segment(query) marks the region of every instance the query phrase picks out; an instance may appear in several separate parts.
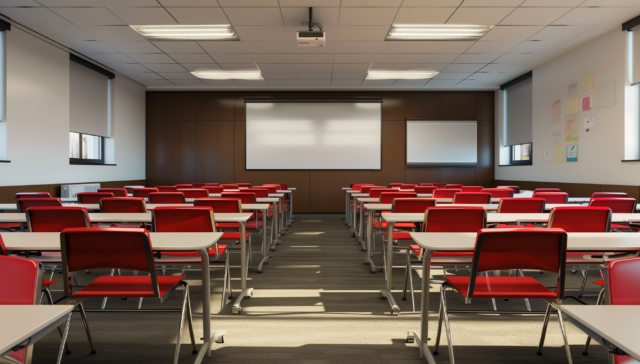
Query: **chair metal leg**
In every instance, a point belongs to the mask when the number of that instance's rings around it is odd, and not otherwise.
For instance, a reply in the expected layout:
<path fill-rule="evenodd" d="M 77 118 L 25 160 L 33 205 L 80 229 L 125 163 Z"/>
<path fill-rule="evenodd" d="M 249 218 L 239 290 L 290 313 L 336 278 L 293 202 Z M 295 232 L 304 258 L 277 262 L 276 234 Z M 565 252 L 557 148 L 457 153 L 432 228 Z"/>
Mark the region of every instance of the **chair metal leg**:
<path fill-rule="evenodd" d="M 225 262 L 224 270 L 223 283 L 223 289 L 221 299 L 221 310 L 225 308 L 224 307 L 226 303 L 226 296 L 227 284 L 229 281 L 229 256 L 228 253 Z M 230 291 L 230 286 L 229 289 Z"/>
<path fill-rule="evenodd" d="M 50 305 L 53 305 L 54 303 L 51 292 L 48 288 L 44 288 L 41 295 L 40 304 L 42 304 L 43 298 L 45 295 L 47 299 L 47 300 Z M 65 352 L 67 355 L 71 353 L 71 351 L 69 347 L 66 343 L 66 338 L 59 326 L 57 329 L 64 343 Z"/>
<path fill-rule="evenodd" d="M 183 301 L 181 313 L 181 318 L 179 327 L 179 331 L 177 337 L 177 342 L 175 351 L 174 356 L 174 364 L 177 364 L 179 356 L 182 336 L 184 324 L 186 312 L 187 299 L 188 295 L 187 287 L 186 282 L 181 282 L 184 288 Z"/>
<path fill-rule="evenodd" d="M 411 295 L 413 312 L 416 312 L 414 290 L 412 278 L 412 272 L 411 267 L 410 256 L 411 255 L 407 254 L 408 264 L 408 272 L 409 284 Z"/>
<path fill-rule="evenodd" d="M 104 310 L 106 306 L 106 303 L 108 298 L 106 297 L 104 297 L 103 300 L 101 307 L 102 310 Z M 115 272 L 115 269 L 112 269 L 110 273 L 110 276 L 114 276 Z"/>
<path fill-rule="evenodd" d="M 527 311 L 531 311 L 530 303 L 528 298 L 526 298 L 524 299 Z M 524 273 L 522 269 L 518 270 L 518 271 L 521 277 L 524 277 Z"/>
<path fill-rule="evenodd" d="M 588 270 L 583 270 L 581 271 L 583 278 L 578 296 L 578 298 L 582 298 L 583 293 L 588 279 Z"/>
<path fill-rule="evenodd" d="M 71 311 L 68 315 L 67 320 L 64 326 L 64 330 L 65 331 L 61 332 L 59 327 L 58 329 L 61 335 L 61 342 L 57 360 L 55 364 L 60 364 L 62 359 L 63 353 L 63 348 L 67 348 L 67 354 L 71 353 L 70 352 L 66 343 L 67 338 L 71 319 L 72 315 Z"/>
<path fill-rule="evenodd" d="M 572 359 L 566 333 L 564 324 L 562 316 L 562 313 L 558 309 L 557 314 L 559 324 L 562 334 L 564 342 L 565 349 L 568 359 L 568 364 L 572 364 Z"/>
<path fill-rule="evenodd" d="M 537 353 L 538 356 L 541 356 L 542 354 L 541 350 L 544 344 L 546 332 L 548 325 L 550 315 L 551 311 L 551 304 L 548 304 L 545 314 L 545 315 L 542 332 L 538 350 Z"/>
<path fill-rule="evenodd" d="M 443 320 L 443 312 L 442 297 L 444 293 L 445 292 L 441 289 L 440 305 L 439 310 L 439 314 L 437 332 L 435 343 L 435 348 L 433 352 L 434 355 L 438 355 L 439 345 L 441 336 L 441 332 Z"/>
<path fill-rule="evenodd" d="M 451 337 L 449 321 L 447 310 L 446 296 L 445 294 L 446 286 L 442 284 L 441 288 L 442 306 L 442 312 L 443 312 L 445 328 L 448 342 L 448 348 L 450 359 L 450 364 L 455 364 L 454 358 L 452 341 Z"/>
<path fill-rule="evenodd" d="M 188 290 L 188 286 L 185 287 L 187 299 L 187 320 L 190 333 L 190 337 L 192 345 L 192 354 L 197 354 L 197 350 L 195 340 L 192 318 L 192 314 L 190 298 L 190 294 Z"/>
<path fill-rule="evenodd" d="M 603 303 L 604 299 L 604 286 L 603 286 L 600 291 L 597 300 L 596 305 L 600 305 Z M 586 341 L 584 349 L 582 354 L 586 356 L 588 355 L 588 349 L 590 344 L 591 338 L 589 335 Z"/>
<path fill-rule="evenodd" d="M 139 299 L 138 306 L 138 310 L 140 310 L 142 305 L 143 299 L 141 296 Z"/>
<path fill-rule="evenodd" d="M 407 287 L 408 281 L 408 277 L 410 269 L 410 252 L 408 249 L 407 253 L 405 269 L 405 280 L 404 284 L 403 295 L 402 300 L 406 300 Z"/>
<path fill-rule="evenodd" d="M 96 350 L 94 349 L 90 332 L 86 315 L 86 313 L 82 304 L 83 303 L 79 303 L 78 305 L 80 310 L 81 315 L 87 336 L 91 351 L 91 355 L 92 355 L 96 354 Z"/>

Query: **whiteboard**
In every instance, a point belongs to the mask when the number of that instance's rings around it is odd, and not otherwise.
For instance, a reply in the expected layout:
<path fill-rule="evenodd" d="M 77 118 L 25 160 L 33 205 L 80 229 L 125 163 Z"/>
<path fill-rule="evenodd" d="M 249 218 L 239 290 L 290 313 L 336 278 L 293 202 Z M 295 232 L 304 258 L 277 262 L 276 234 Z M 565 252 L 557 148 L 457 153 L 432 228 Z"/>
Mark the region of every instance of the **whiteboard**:
<path fill-rule="evenodd" d="M 436 164 L 477 164 L 477 122 L 468 120 L 460 121 L 455 120 L 447 121 L 417 120 L 407 120 L 407 165 Z"/>
<path fill-rule="evenodd" d="M 381 169 L 381 103 L 333 102 L 247 102 L 246 107 L 246 170 L 305 170 L 324 169 L 377 170 Z"/>

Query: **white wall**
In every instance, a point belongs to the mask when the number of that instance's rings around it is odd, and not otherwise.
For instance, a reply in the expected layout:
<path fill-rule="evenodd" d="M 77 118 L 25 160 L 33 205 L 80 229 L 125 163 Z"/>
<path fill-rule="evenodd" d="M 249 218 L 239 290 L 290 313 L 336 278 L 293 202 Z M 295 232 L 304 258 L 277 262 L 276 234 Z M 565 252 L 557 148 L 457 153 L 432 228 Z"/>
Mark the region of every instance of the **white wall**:
<path fill-rule="evenodd" d="M 499 180 L 509 180 L 555 182 L 633 185 L 640 185 L 640 163 L 621 163 L 624 158 L 625 118 L 633 118 L 637 124 L 637 115 L 625 115 L 625 104 L 636 105 L 640 100 L 636 97 L 632 103 L 625 101 L 625 95 L 630 95 L 634 86 L 628 86 L 626 68 L 626 51 L 627 33 L 617 29 L 602 36 L 533 70 L 533 166 L 517 166 L 499 167 L 500 142 L 496 146 L 496 161 L 495 178 Z M 579 151 L 579 162 L 554 164 L 552 132 L 560 131 L 563 138 L 563 146 L 577 142 L 564 142 L 564 121 L 560 124 L 551 124 L 553 99 L 562 98 L 564 117 L 567 97 L 566 90 L 568 82 L 578 79 L 589 72 L 595 72 L 595 84 L 616 77 L 616 105 L 580 114 Z M 496 113 L 498 117 L 496 131 L 496 141 L 503 141 L 502 119 L 502 91 L 496 91 Z M 596 127 L 587 132 L 582 126 L 582 117 L 596 115 Z M 551 161 L 543 162 L 543 151 L 546 147 L 551 149 Z M 595 89 L 580 93 L 581 96 L 590 92 L 595 95 Z"/>
<path fill-rule="evenodd" d="M 113 151 L 105 153 L 108 163 L 114 163 L 118 166 L 69 165 L 69 57 L 68 53 L 14 27 L 7 35 L 7 115 L 6 130 L 7 152 L 6 158 L 12 163 L 0 163 L 0 186 L 128 180 L 145 179 L 145 89 L 117 75 L 113 82 L 113 116 L 112 135 Z M 4 140 L 0 132 L 0 144 Z"/>

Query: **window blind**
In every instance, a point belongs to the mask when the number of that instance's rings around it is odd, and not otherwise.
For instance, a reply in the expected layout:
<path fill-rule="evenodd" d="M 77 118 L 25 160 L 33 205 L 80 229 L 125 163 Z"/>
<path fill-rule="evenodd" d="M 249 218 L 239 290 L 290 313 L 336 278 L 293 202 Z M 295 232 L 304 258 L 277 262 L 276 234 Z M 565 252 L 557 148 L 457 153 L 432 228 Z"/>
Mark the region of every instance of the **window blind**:
<path fill-rule="evenodd" d="M 105 137 L 109 137 L 109 77 L 83 65 L 76 62 L 72 59 L 70 63 L 70 131 L 80 133 Z"/>
<path fill-rule="evenodd" d="M 506 112 L 504 125 L 505 127 L 505 145 L 514 145 L 532 142 L 532 76 L 506 87 L 505 98 Z"/>
<path fill-rule="evenodd" d="M 630 32 L 632 39 L 632 51 L 631 49 L 632 56 L 631 60 L 632 64 L 631 68 L 632 76 L 632 84 L 636 84 L 640 83 L 640 27 L 636 27 L 633 31 Z"/>

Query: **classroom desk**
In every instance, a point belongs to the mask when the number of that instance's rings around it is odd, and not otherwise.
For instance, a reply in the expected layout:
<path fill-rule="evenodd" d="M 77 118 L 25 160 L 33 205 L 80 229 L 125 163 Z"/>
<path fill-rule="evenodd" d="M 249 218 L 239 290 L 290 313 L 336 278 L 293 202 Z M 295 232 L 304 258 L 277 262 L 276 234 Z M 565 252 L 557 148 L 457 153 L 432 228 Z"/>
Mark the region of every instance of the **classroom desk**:
<path fill-rule="evenodd" d="M 277 193 L 281 193 L 285 195 L 289 195 L 288 199 L 289 199 L 288 209 L 289 211 L 287 215 L 287 221 L 286 225 L 289 227 L 291 226 L 292 220 L 293 200 L 293 191 L 289 189 L 285 190 L 277 190 Z"/>
<path fill-rule="evenodd" d="M 67 338 L 68 328 L 72 314 L 73 305 L 0 305 L 0 327 L 6 328 L 0 331 L 0 357 L 22 348 L 26 348 L 32 345 L 51 331 L 64 324 L 64 335 L 62 339 L 57 361 L 57 363 L 60 363 L 64 350 L 64 346 Z"/>
<path fill-rule="evenodd" d="M 202 273 L 203 303 L 203 324 L 204 342 L 196 359 L 196 363 L 201 363 L 205 355 L 211 356 L 211 345 L 219 340 L 221 336 L 225 335 L 224 331 L 211 334 L 210 287 L 209 257 L 208 249 L 220 239 L 223 233 L 150 233 L 151 240 L 153 249 L 159 251 L 196 251 L 201 255 Z M 36 250 L 41 251 L 60 251 L 60 233 L 0 233 L 8 251 Z M 222 216 L 218 219 L 227 222 L 239 222 L 241 229 L 241 234 L 244 238 L 244 224 L 239 217 Z M 242 246 L 241 261 L 246 263 L 246 249 L 243 237 Z M 244 222 L 250 218 L 250 214 L 215 214 L 219 215 L 244 215 Z M 245 266 L 241 269 L 243 280 L 247 280 Z M 239 299 L 244 298 L 241 294 Z"/>
<path fill-rule="evenodd" d="M 351 187 L 343 187 L 342 189 L 345 193 L 345 215 L 344 219 L 347 224 L 348 224 L 349 208 L 349 196 L 347 192 L 349 190 L 351 190 Z"/>
<path fill-rule="evenodd" d="M 638 335 L 638 329 L 640 326 L 640 306 L 634 305 L 591 305 L 587 306 L 577 305 L 566 305 L 561 307 L 561 311 L 567 320 L 571 322 L 599 343 L 611 351 L 616 348 L 622 351 L 636 360 L 640 361 L 640 339 Z"/>
<path fill-rule="evenodd" d="M 272 222 L 272 227 L 270 235 L 271 242 L 270 247 L 270 251 L 275 251 L 275 247 L 278 243 L 280 233 L 279 226 L 279 211 L 277 207 L 279 199 L 272 197 L 267 198 L 256 198 L 257 203 L 267 203 L 273 206 L 273 210 L 274 212 Z M 266 236 L 266 229 L 265 234 Z"/>

